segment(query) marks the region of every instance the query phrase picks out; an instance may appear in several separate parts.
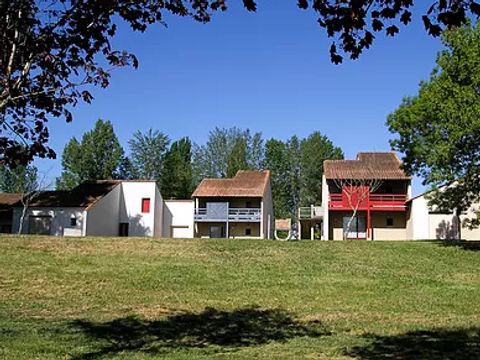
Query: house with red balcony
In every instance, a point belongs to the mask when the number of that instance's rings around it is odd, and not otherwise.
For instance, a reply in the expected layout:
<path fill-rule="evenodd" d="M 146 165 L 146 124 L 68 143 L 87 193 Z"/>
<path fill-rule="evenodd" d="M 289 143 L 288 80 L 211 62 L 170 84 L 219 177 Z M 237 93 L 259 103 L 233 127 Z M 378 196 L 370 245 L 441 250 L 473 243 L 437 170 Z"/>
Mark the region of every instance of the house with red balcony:
<path fill-rule="evenodd" d="M 270 182 L 270 174 L 269 170 L 259 171 L 250 171 L 240 170 L 234 178 L 218 179 L 203 179 L 192 195 L 194 202 L 194 236 L 202 238 L 272 238 L 274 221 L 273 206 Z"/>
<path fill-rule="evenodd" d="M 411 178 L 401 169 L 401 162 L 394 152 L 360 152 L 354 160 L 325 160 L 324 165 L 324 173 L 322 181 L 322 207 L 313 207 L 299 210 L 299 218 L 300 232 L 304 239 L 310 228 L 311 239 L 314 235 L 314 228 L 320 230 L 322 240 L 360 239 L 377 240 L 405 240 L 407 236 L 408 207 L 407 202 L 411 196 Z"/>

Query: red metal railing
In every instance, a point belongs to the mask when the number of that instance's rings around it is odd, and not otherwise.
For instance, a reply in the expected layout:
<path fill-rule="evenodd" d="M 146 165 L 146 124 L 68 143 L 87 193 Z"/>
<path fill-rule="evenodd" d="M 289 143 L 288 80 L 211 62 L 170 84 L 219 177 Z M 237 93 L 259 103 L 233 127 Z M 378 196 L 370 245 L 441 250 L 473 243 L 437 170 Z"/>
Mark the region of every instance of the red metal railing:
<path fill-rule="evenodd" d="M 352 203 L 351 205 L 346 193 L 334 193 L 330 194 L 329 209 L 347 210 L 351 210 L 352 206 L 356 201 L 360 201 L 358 208 L 361 210 L 369 208 L 373 210 L 379 210 L 383 209 L 388 210 L 403 210 L 406 208 L 405 203 L 407 200 L 407 194 L 375 194 L 375 193 L 366 195 L 364 199 L 351 199 Z"/>

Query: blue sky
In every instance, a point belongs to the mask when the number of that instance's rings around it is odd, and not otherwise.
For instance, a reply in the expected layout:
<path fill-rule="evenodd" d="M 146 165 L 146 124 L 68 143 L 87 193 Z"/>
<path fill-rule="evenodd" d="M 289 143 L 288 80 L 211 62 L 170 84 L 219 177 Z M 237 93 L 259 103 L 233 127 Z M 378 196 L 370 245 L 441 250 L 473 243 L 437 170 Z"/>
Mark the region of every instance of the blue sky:
<path fill-rule="evenodd" d="M 272 137 L 286 139 L 294 134 L 303 137 L 317 130 L 328 136 L 335 144 L 343 149 L 347 158 L 354 158 L 357 152 L 366 150 L 383 151 L 390 150 L 388 141 L 392 138 L 385 125 L 386 116 L 397 107 L 404 96 L 416 94 L 419 81 L 427 79 L 433 67 L 436 54 L 441 48 L 440 40 L 429 37 L 423 29 L 420 16 L 426 10 L 421 7 L 415 11 L 413 24 L 401 28 L 400 34 L 392 39 L 379 34 L 372 48 L 355 61 L 347 60 L 341 65 L 330 64 L 328 50 L 332 40 L 327 38 L 323 29 L 318 26 L 314 12 L 299 10 L 293 1 L 262 1 L 256 13 L 249 13 L 241 7 L 239 1 L 231 2 L 231 7 L 226 13 L 218 13 L 210 24 L 199 24 L 190 19 L 167 17 L 168 28 L 156 25 L 143 34 L 134 33 L 122 26 L 113 43 L 114 47 L 134 52 L 140 60 L 139 69 L 125 68 L 114 71 L 110 88 L 93 90 L 95 101 L 89 105 L 80 105 L 73 109 L 74 122 L 69 125 L 57 119 L 50 122 L 51 146 L 58 152 L 58 160 L 37 161 L 41 171 L 48 171 L 51 178 L 58 176 L 61 170 L 60 160 L 62 149 L 72 136 L 81 137 L 82 133 L 90 129 L 99 117 L 111 121 L 124 148 L 133 131 L 154 128 L 166 133 L 173 139 L 188 136 L 195 142 L 203 143 L 214 126 L 227 127 L 236 126 L 262 132 L 265 139 Z M 418 193 L 422 188 L 419 181 L 415 181 L 414 192 Z"/>

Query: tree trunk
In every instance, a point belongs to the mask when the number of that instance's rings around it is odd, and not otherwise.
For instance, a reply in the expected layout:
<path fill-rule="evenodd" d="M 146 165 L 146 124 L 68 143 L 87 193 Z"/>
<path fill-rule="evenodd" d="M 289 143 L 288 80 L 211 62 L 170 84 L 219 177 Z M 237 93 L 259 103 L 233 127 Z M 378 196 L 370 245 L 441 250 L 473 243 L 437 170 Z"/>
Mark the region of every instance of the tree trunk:
<path fill-rule="evenodd" d="M 26 213 L 28 208 L 28 204 L 24 204 L 22 211 L 22 213 L 20 219 L 19 227 L 18 232 L 19 235 L 22 234 L 23 230 L 23 226 Z"/>
<path fill-rule="evenodd" d="M 455 209 L 455 213 L 457 220 L 457 236 L 458 240 L 461 240 L 462 238 L 462 226 L 460 217 L 461 213 L 462 212 L 457 209 Z"/>
<path fill-rule="evenodd" d="M 347 228 L 344 230 L 343 239 L 346 240 L 349 238 L 347 236 L 350 231 L 352 223 L 353 223 L 354 218 L 355 218 L 357 213 L 357 209 L 355 209 L 354 208 L 353 213 L 347 224 Z"/>

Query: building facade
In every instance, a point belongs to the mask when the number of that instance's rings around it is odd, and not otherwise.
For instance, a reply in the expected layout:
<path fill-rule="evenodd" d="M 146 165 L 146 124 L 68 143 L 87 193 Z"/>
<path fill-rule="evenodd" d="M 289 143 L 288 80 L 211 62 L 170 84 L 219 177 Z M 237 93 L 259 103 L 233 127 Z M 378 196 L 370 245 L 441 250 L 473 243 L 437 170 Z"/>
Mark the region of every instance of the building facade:
<path fill-rule="evenodd" d="M 133 181 L 106 180 L 86 182 L 69 191 L 46 191 L 33 198 L 25 210 L 18 202 L 13 208 L 12 232 L 18 233 L 22 222 L 21 232 L 27 234 L 34 234 L 68 236 L 141 236 L 158 237 L 162 236 L 162 221 L 157 221 L 163 217 L 163 199 L 154 181 Z"/>
<path fill-rule="evenodd" d="M 233 179 L 204 179 L 198 186 L 192 195 L 194 202 L 195 237 L 206 238 L 258 238 L 271 239 L 273 235 L 274 216 L 270 182 L 270 171 L 239 171 Z"/>
<path fill-rule="evenodd" d="M 406 224 L 407 220 L 407 202 L 411 195 L 411 180 L 401 168 L 401 163 L 394 152 L 382 152 L 371 153 L 363 152 L 358 154 L 356 160 L 325 160 L 324 165 L 324 173 L 322 181 L 322 205 L 299 209 L 299 225 L 302 238 L 320 238 L 326 240 L 364 239 L 369 240 L 403 240 L 407 238 Z"/>

